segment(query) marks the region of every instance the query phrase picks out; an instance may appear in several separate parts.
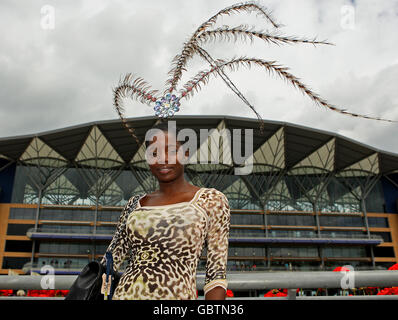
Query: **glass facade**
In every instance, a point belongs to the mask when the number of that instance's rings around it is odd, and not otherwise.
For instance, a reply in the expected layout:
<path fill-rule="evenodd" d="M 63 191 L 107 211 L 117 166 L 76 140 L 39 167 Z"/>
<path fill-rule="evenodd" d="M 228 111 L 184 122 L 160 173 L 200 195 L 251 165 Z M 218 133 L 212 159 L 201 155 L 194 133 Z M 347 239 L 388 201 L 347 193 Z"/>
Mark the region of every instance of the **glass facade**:
<path fill-rule="evenodd" d="M 376 256 L 387 250 L 372 250 L 382 242 L 391 242 L 390 232 L 373 231 L 369 228 L 390 228 L 387 217 L 369 217 L 368 213 L 383 213 L 385 208 L 385 198 L 381 181 L 382 173 L 379 153 L 369 149 L 349 150 L 356 145 L 340 138 L 282 125 L 270 124 L 266 136 L 255 136 L 254 142 L 252 171 L 246 175 L 237 175 L 231 156 L 235 143 L 228 144 L 223 152 L 229 156 L 218 164 L 190 163 L 185 166 L 185 178 L 195 186 L 216 188 L 227 196 L 231 209 L 231 224 L 228 269 L 233 270 L 304 270 L 329 269 L 342 263 L 365 268 L 376 268 Z M 40 208 L 10 208 L 9 219 L 35 220 L 35 224 L 11 222 L 7 231 L 9 235 L 28 235 L 35 243 L 33 250 L 33 266 L 39 267 L 46 264 L 56 264 L 56 268 L 79 269 L 92 259 L 101 257 L 115 230 L 122 208 L 133 194 L 148 193 L 158 190 L 158 183 L 153 177 L 146 162 L 144 145 L 136 147 L 127 137 L 121 138 L 123 130 L 108 128 L 104 125 L 89 125 L 80 142 L 70 147 L 56 146 L 58 139 L 34 137 L 18 158 L 13 184 L 12 203 L 36 205 Z M 215 138 L 210 134 L 208 143 L 199 146 L 198 153 L 205 149 L 213 153 L 210 144 Z M 205 270 L 205 249 L 199 264 L 199 270 Z M 226 121 L 220 120 L 217 129 L 229 127 Z M 9 258 L 3 261 L 8 265 L 20 263 Z M 78 238 L 79 235 L 91 235 L 85 238 Z M 239 127 L 238 122 L 233 125 Z"/>
<path fill-rule="evenodd" d="M 304 238 L 312 238 L 316 236 L 316 232 L 315 231 L 303 230 L 272 230 L 267 234 L 271 237 L 281 237 Z"/>
<path fill-rule="evenodd" d="M 319 253 L 316 247 L 284 247 L 276 246 L 270 248 L 270 254 L 274 257 L 318 257 Z"/>
<path fill-rule="evenodd" d="M 151 192 L 157 188 L 157 182 L 152 180 L 148 171 L 144 171 L 140 174 L 147 176 L 145 180 L 146 186 L 139 185 L 143 181 L 133 175 L 131 171 L 125 170 L 117 173 L 118 177 L 111 181 L 109 177 L 101 178 L 107 180 L 100 194 L 96 193 L 96 186 L 84 181 L 84 177 L 91 169 L 79 168 L 66 168 L 64 173 L 46 188 L 42 192 L 40 203 L 45 204 L 63 205 L 112 206 L 123 206 L 135 192 Z M 267 209 L 276 211 L 281 210 L 296 211 L 311 211 L 318 210 L 324 212 L 362 212 L 360 199 L 353 195 L 345 186 L 341 185 L 341 190 L 336 191 L 335 182 L 328 182 L 334 187 L 329 189 L 325 188 L 322 194 L 319 194 L 317 200 L 313 202 L 297 199 L 292 191 L 286 186 L 289 182 L 289 176 L 281 177 L 275 189 L 285 186 L 286 190 L 273 190 L 281 192 L 280 194 L 265 194 L 264 198 L 278 196 L 277 204 L 269 199 L 264 206 L 261 198 L 256 198 L 252 193 L 250 199 L 241 200 L 239 190 L 233 190 L 241 188 L 243 192 L 248 192 L 246 185 L 249 181 L 241 182 L 234 179 L 236 176 L 221 173 L 223 183 L 232 183 L 227 192 L 231 207 L 235 209 L 258 210 Z M 29 171 L 36 169 L 17 166 L 15 182 L 12 199 L 12 203 L 38 204 L 40 192 L 32 181 L 32 177 Z M 379 180 L 365 200 L 367 212 L 383 212 L 383 194 Z M 187 170 L 186 179 L 194 183 L 193 173 Z M 305 221 L 310 221 L 310 217 L 303 216 L 297 220 L 298 225 Z M 335 199 L 335 203 L 322 202 L 326 199 Z M 33 219 L 35 213 L 32 209 L 29 214 Z M 261 180 L 262 178 L 260 174 L 255 180 Z M 271 219 L 285 219 L 276 216 Z M 256 188 L 256 184 L 254 184 L 251 188 Z M 296 186 L 292 185 L 293 191 Z M 215 180 L 216 176 L 211 178 Z"/>
<path fill-rule="evenodd" d="M 271 215 L 267 217 L 269 225 L 281 225 L 300 226 L 314 226 L 316 225 L 315 218 L 314 216 L 297 215 L 293 215 L 282 214 L 278 215 Z"/>
<path fill-rule="evenodd" d="M 323 226 L 332 226 L 351 227 L 362 227 L 365 225 L 362 217 L 360 216 L 320 216 L 320 224 Z"/>

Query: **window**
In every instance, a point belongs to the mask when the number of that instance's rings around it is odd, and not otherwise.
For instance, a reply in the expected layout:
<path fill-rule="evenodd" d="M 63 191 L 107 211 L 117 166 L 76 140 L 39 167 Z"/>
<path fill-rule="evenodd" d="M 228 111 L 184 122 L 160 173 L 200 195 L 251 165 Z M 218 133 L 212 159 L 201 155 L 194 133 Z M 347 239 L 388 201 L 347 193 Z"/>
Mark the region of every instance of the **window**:
<path fill-rule="evenodd" d="M 9 219 L 32 219 L 32 220 L 36 218 L 36 213 L 37 209 L 35 208 L 10 208 Z"/>
<path fill-rule="evenodd" d="M 46 253 L 69 254 L 86 254 L 93 253 L 93 248 L 92 244 L 86 243 L 63 242 L 41 242 L 40 245 L 40 253 Z M 101 249 L 99 253 L 100 254 L 104 253 L 106 249 Z"/>
<path fill-rule="evenodd" d="M 279 214 L 281 215 L 271 215 L 267 216 L 269 226 L 270 225 L 292 225 L 303 226 L 314 226 L 315 224 L 314 218 L 313 216 L 301 215 Z"/>
<path fill-rule="evenodd" d="M 352 216 L 330 216 L 324 215 L 320 217 L 320 222 L 321 226 L 329 226 L 348 227 L 360 227 L 364 226 L 364 223 L 362 217 Z"/>
<path fill-rule="evenodd" d="M 108 211 L 99 211 L 98 214 L 98 221 L 105 221 L 109 222 L 112 221 L 111 216 L 112 216 L 112 212 Z"/>
<path fill-rule="evenodd" d="M 265 248 L 261 247 L 247 247 L 233 246 L 229 246 L 229 250 L 228 251 L 229 257 L 238 257 L 243 256 L 248 257 L 252 256 L 253 257 L 261 257 L 265 256 Z"/>
<path fill-rule="evenodd" d="M 86 210 L 80 209 L 82 210 L 66 209 L 56 209 L 46 208 L 41 210 L 40 215 L 40 219 L 43 220 L 49 220 L 72 221 L 92 221 L 94 218 L 94 211 L 92 210 Z"/>
<path fill-rule="evenodd" d="M 392 242 L 392 240 L 390 232 L 371 232 L 371 235 L 376 235 L 381 236 L 384 242 Z"/>
<path fill-rule="evenodd" d="M 297 249 L 297 256 L 300 257 L 318 257 L 318 249 L 315 247 L 300 247 L 298 248 Z"/>
<path fill-rule="evenodd" d="M 284 237 L 303 238 L 311 238 L 315 237 L 315 233 L 314 231 L 304 230 L 297 231 L 291 230 L 272 230 L 269 234 L 270 237 Z"/>
<path fill-rule="evenodd" d="M 116 226 L 98 226 L 96 230 L 97 233 L 102 234 L 107 234 L 112 235 L 114 234 L 116 230 Z"/>
<path fill-rule="evenodd" d="M 93 226 L 78 226 L 58 225 L 42 225 L 41 227 L 41 231 L 43 232 L 66 233 L 87 234 L 93 233 L 92 232 Z"/>
<path fill-rule="evenodd" d="M 315 257 L 318 255 L 317 252 L 317 248 L 315 247 L 292 247 L 288 246 L 290 247 L 270 247 L 270 255 L 273 257 Z"/>
<path fill-rule="evenodd" d="M 264 223 L 263 219 L 263 215 L 257 214 L 236 214 L 232 213 L 231 216 L 231 224 L 240 225 L 263 225 Z"/>
<path fill-rule="evenodd" d="M 333 238 L 337 238 L 356 239 L 362 239 L 367 238 L 367 234 L 365 232 L 359 231 L 329 231 L 323 230 L 325 231 L 321 231 L 321 237 L 324 238 L 328 238 L 328 237 Z"/>
<path fill-rule="evenodd" d="M 230 231 L 229 237 L 265 237 L 265 231 L 262 229 L 245 229 L 231 228 Z"/>
<path fill-rule="evenodd" d="M 7 233 L 7 235 L 21 235 L 25 236 L 27 232 L 30 228 L 34 228 L 34 225 L 32 224 L 8 224 Z"/>
<path fill-rule="evenodd" d="M 375 247 L 374 250 L 374 255 L 377 257 L 395 257 L 394 251 L 393 247 Z"/>
<path fill-rule="evenodd" d="M 389 226 L 388 222 L 388 218 L 380 217 L 368 217 L 368 221 L 369 227 L 373 227 L 388 228 Z"/>
<path fill-rule="evenodd" d="M 5 269 L 22 269 L 25 264 L 29 262 L 30 262 L 30 258 L 22 257 L 4 257 L 3 260 L 3 264 L 2 268 Z"/>
<path fill-rule="evenodd" d="M 18 240 L 6 240 L 5 247 L 5 251 L 8 252 L 32 252 L 32 241 Z"/>
<path fill-rule="evenodd" d="M 363 247 L 340 247 L 335 246 L 337 247 L 328 247 L 323 250 L 325 257 L 342 257 L 347 258 L 366 257 L 366 249 Z"/>
<path fill-rule="evenodd" d="M 57 257 L 42 257 L 44 258 L 39 258 L 37 261 L 37 267 L 41 268 L 45 266 L 46 265 L 50 265 L 55 268 L 68 269 L 77 269 L 81 270 L 84 266 L 86 266 L 90 259 L 86 258 L 71 258 L 67 257 L 63 258 Z M 122 268 L 120 268 L 121 272 Z"/>

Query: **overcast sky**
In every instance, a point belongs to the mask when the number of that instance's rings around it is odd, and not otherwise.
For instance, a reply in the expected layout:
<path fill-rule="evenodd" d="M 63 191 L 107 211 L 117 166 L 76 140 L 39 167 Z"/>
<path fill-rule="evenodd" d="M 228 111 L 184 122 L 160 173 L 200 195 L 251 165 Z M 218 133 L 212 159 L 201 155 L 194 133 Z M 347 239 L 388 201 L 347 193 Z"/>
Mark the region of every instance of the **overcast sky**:
<path fill-rule="evenodd" d="M 0 137 L 31 134 L 99 120 L 118 119 L 112 104 L 112 88 L 117 85 L 120 76 L 128 72 L 141 76 L 155 88 L 163 91 L 172 60 L 199 25 L 220 10 L 237 2 L 226 0 L 185 0 L 51 1 L 30 1 L 0 0 Z M 285 26 L 279 31 L 285 35 L 312 38 L 331 41 L 336 46 L 289 45 L 273 46 L 262 41 L 229 43 L 223 42 L 205 44 L 204 48 L 215 58 L 229 59 L 240 56 L 255 57 L 281 63 L 322 97 L 337 106 L 352 112 L 398 120 L 398 0 L 262 0 L 261 4 L 271 10 L 275 19 Z M 398 153 L 398 124 L 349 117 L 320 108 L 285 81 L 267 74 L 264 70 L 253 68 L 228 74 L 265 120 L 282 121 L 337 133 L 381 150 Z M 190 100 L 183 101 L 179 115 L 225 115 L 255 117 L 254 113 L 218 78 L 212 78 L 208 84 Z M 242 13 L 219 19 L 215 27 L 226 25 L 233 27 L 242 24 L 254 25 L 256 30 L 272 31 L 273 27 L 262 18 L 252 14 Z M 126 101 L 127 117 L 154 115 L 151 108 L 138 102 Z M 208 68 L 205 62 L 196 56 L 189 64 L 180 86 L 201 70 Z"/>

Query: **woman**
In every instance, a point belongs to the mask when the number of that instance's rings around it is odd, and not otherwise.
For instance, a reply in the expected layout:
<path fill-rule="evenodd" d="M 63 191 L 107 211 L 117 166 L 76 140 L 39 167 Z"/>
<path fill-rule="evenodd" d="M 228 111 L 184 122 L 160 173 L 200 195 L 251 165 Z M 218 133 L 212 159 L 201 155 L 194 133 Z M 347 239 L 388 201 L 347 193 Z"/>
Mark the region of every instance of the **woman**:
<path fill-rule="evenodd" d="M 227 288 L 226 271 L 228 248 L 228 238 L 230 222 L 230 210 L 227 198 L 223 193 L 213 188 L 200 188 L 187 182 L 184 177 L 184 167 L 177 155 L 181 146 L 173 132 L 168 132 L 167 122 L 155 126 L 163 135 L 163 140 L 155 136 L 152 141 L 146 142 L 147 148 L 155 141 L 157 149 L 152 155 L 156 161 L 148 161 L 151 172 L 159 183 L 159 190 L 152 193 L 133 196 L 126 205 L 122 213 L 114 236 L 108 249 L 112 252 L 115 272 L 119 269 L 124 259 L 128 258 L 129 263 L 114 292 L 113 299 L 196 299 L 196 269 L 204 244 L 207 243 L 207 259 L 204 291 L 206 299 L 224 300 Z M 106 264 L 104 255 L 102 263 Z"/>

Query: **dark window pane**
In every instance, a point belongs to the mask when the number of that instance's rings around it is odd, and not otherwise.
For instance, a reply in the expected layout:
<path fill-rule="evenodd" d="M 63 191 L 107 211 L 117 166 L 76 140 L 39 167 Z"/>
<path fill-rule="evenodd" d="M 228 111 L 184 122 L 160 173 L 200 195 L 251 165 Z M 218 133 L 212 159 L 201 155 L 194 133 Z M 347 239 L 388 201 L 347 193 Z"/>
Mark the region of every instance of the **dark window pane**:
<path fill-rule="evenodd" d="M 369 227 L 373 227 L 388 228 L 389 224 L 388 223 L 388 218 L 380 217 L 368 217 L 368 219 Z"/>
<path fill-rule="evenodd" d="M 332 216 L 322 215 L 324 216 L 320 216 L 320 222 L 321 226 L 332 226 L 351 227 L 360 227 L 364 225 L 362 217 L 350 216 Z"/>
<path fill-rule="evenodd" d="M 36 208 L 10 208 L 9 219 L 35 219 L 36 217 Z"/>
<path fill-rule="evenodd" d="M 30 258 L 20 257 L 4 257 L 3 260 L 3 264 L 2 268 L 5 269 L 22 269 L 24 265 L 25 264 L 29 262 L 30 262 Z"/>
<path fill-rule="evenodd" d="M 235 213 L 231 214 L 231 224 L 248 225 L 261 225 L 264 223 L 263 221 L 263 217 L 262 215 L 254 214 L 256 215 L 250 214 L 233 214 Z"/>
<path fill-rule="evenodd" d="M 366 251 L 364 247 L 339 247 L 335 246 L 337 247 L 329 247 L 324 249 L 323 252 L 326 258 L 327 257 L 342 257 L 347 258 L 366 257 Z"/>
<path fill-rule="evenodd" d="M 395 257 L 394 252 L 394 251 L 393 247 L 375 247 L 374 249 L 374 253 L 375 257 Z"/>
<path fill-rule="evenodd" d="M 28 230 L 29 229 L 34 227 L 34 225 L 32 224 L 8 224 L 7 233 L 7 235 L 21 235 L 25 236 Z"/>
<path fill-rule="evenodd" d="M 390 242 L 392 241 L 391 234 L 388 232 L 371 232 L 371 235 L 378 235 L 382 237 L 385 243 L 386 242 Z"/>
<path fill-rule="evenodd" d="M 6 240 L 5 247 L 5 251 L 8 252 L 31 252 L 32 250 L 32 241 L 18 240 Z"/>

